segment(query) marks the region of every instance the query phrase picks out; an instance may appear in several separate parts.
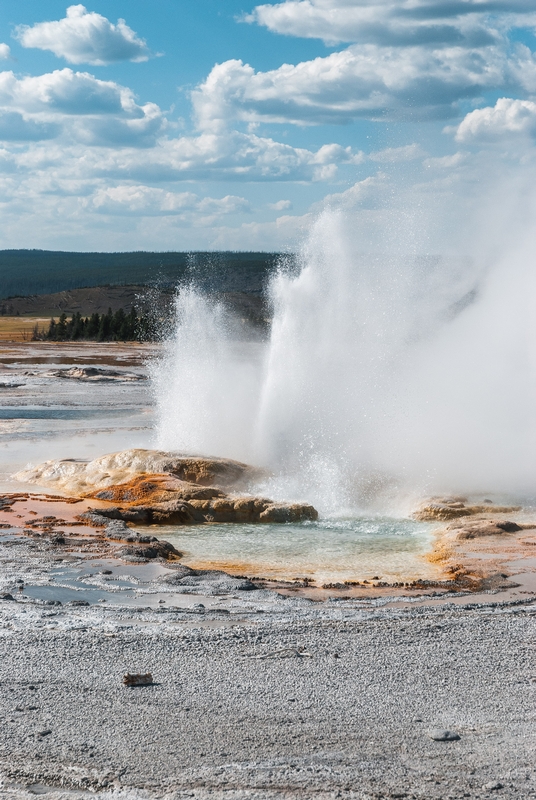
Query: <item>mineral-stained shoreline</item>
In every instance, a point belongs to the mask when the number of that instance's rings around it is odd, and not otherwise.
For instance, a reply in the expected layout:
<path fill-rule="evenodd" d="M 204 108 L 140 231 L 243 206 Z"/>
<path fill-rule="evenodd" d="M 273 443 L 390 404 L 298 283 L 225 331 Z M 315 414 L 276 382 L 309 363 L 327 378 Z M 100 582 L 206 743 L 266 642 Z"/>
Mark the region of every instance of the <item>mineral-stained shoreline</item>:
<path fill-rule="evenodd" d="M 25 535 L 48 537 L 51 542 L 71 550 L 79 547 L 83 537 L 86 551 L 130 561 L 162 560 L 179 563 L 182 555 L 171 544 L 154 536 L 154 527 L 163 524 L 202 525 L 214 522 L 249 523 L 284 523 L 318 519 L 317 511 L 307 503 L 278 503 L 251 493 L 262 474 L 258 469 L 230 459 L 187 456 L 149 450 L 131 449 L 86 461 L 70 459 L 50 461 L 16 474 L 17 481 L 59 491 L 64 494 L 17 493 L 0 498 L 0 527 L 12 527 L 14 518 L 21 520 L 17 525 Z M 416 519 L 437 522 L 433 548 L 426 558 L 438 568 L 437 580 L 415 580 L 390 584 L 384 581 L 355 580 L 318 586 L 312 581 L 286 583 L 256 579 L 256 585 L 296 593 L 321 601 L 332 594 L 348 597 L 384 595 L 395 589 L 411 595 L 427 593 L 433 588 L 440 592 L 459 593 L 510 590 L 520 585 L 510 577 L 517 572 L 533 572 L 531 561 L 536 543 L 536 521 L 527 517 L 519 506 L 497 506 L 487 499 L 484 504 L 471 504 L 465 498 L 447 497 L 428 500 L 413 512 Z M 93 536 L 84 526 L 96 529 Z"/>

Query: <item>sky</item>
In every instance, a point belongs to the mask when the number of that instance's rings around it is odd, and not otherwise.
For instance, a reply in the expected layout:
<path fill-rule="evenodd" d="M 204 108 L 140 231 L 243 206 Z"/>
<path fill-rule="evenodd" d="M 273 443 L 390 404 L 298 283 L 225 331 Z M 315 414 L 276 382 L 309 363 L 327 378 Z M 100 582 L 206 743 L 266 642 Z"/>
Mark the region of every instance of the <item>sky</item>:
<path fill-rule="evenodd" d="M 0 7 L 0 247 L 75 250 L 292 250 L 324 207 L 352 209 L 364 225 L 386 213 L 431 215 L 452 231 L 469 204 L 484 206 L 492 193 L 501 198 L 504 186 L 533 181 L 536 128 L 536 7 L 533 0 L 289 0 L 261 5 L 243 0 L 96 0 L 86 6 L 50 0 L 2 0 Z"/>

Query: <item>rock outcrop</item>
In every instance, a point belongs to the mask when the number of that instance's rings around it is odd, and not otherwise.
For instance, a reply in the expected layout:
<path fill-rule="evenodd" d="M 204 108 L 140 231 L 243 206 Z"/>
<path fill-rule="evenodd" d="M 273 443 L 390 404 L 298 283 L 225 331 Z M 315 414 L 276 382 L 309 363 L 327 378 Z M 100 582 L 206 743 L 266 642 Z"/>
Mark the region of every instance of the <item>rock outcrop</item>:
<path fill-rule="evenodd" d="M 21 471 L 14 476 L 19 481 L 55 489 L 71 495 L 78 496 L 129 482 L 136 476 L 165 474 L 181 481 L 203 486 L 241 490 L 261 475 L 260 470 L 230 459 L 201 457 L 168 453 L 160 451 L 140 449 L 131 449 L 105 455 L 91 461 L 68 459 L 48 461 L 36 467 Z"/>
<path fill-rule="evenodd" d="M 244 523 L 287 523 L 318 519 L 317 511 L 310 505 L 297 503 L 278 503 L 266 498 L 244 493 L 262 473 L 258 470 L 245 464 L 227 459 L 186 456 L 154 451 L 134 449 L 101 457 L 90 462 L 70 460 L 50 461 L 40 466 L 17 474 L 17 480 L 51 487 L 82 498 L 99 501 L 99 507 L 80 516 L 88 523 L 99 527 L 113 520 L 140 525 L 161 524 Z"/>
<path fill-rule="evenodd" d="M 490 502 L 483 505 L 467 505 L 467 500 L 464 498 L 432 498 L 430 501 L 422 505 L 417 511 L 413 513 L 413 518 L 419 521 L 448 521 L 454 519 L 479 515 L 498 514 L 512 513 L 520 510 L 520 506 L 502 506 L 496 505 Z"/>
<path fill-rule="evenodd" d="M 148 379 L 143 374 L 123 372 L 116 370 L 93 367 L 73 367 L 68 369 L 55 370 L 44 374 L 48 377 L 58 377 L 58 378 L 92 382 L 129 382 L 142 381 Z"/>

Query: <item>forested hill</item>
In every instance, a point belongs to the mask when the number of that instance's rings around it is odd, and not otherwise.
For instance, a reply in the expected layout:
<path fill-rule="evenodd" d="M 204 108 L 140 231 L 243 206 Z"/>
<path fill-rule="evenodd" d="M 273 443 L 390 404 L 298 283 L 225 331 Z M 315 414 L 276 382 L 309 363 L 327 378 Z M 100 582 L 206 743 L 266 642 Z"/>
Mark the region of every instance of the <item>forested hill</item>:
<path fill-rule="evenodd" d="M 281 256 L 276 253 L 250 252 L 198 252 L 190 253 L 178 252 L 82 253 L 58 251 L 28 250 L 0 250 L 0 299 L 17 296 L 45 294 L 82 287 L 129 284 L 170 286 L 185 278 L 191 277 L 209 291 L 239 292 L 260 293 L 270 273 L 276 268 Z"/>

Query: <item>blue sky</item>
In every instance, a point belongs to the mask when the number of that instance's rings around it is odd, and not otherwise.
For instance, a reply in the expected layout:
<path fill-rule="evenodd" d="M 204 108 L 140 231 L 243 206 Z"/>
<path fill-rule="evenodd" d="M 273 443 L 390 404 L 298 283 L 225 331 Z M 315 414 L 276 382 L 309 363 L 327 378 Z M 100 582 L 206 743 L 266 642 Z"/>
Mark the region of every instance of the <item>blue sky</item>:
<path fill-rule="evenodd" d="M 296 0 L 260 4 L 230 0 L 99 1 L 85 6 L 50 0 L 2 0 L 0 16 L 0 246 L 87 250 L 276 249 L 294 247 L 324 205 L 352 209 L 366 219 L 398 203 L 429 207 L 445 198 L 467 198 L 494 173 L 506 175 L 532 170 L 536 119 L 536 10 L 532 0 Z"/>

